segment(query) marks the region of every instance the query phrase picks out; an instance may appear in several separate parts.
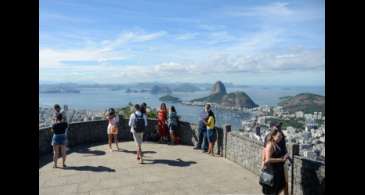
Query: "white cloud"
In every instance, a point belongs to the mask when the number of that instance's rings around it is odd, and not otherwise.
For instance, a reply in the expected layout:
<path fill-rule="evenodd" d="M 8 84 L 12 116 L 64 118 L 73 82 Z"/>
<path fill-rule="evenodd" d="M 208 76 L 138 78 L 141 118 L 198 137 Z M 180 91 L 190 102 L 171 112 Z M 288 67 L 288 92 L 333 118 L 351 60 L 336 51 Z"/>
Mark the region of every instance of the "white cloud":
<path fill-rule="evenodd" d="M 176 37 L 177 40 L 189 40 L 193 39 L 198 36 L 198 33 L 185 33 L 181 34 L 178 34 Z"/>
<path fill-rule="evenodd" d="M 119 35 L 116 39 L 111 40 L 107 40 L 101 41 L 96 47 L 90 48 L 66 49 L 41 48 L 39 52 L 39 64 L 40 68 L 55 68 L 60 67 L 65 65 L 61 62 L 68 61 L 95 61 L 99 63 L 103 63 L 107 61 L 116 60 L 122 60 L 126 59 L 131 56 L 130 52 L 128 50 L 128 44 L 149 41 L 157 39 L 167 34 L 164 30 L 159 32 L 153 33 L 148 34 L 139 32 L 126 32 Z M 122 51 L 117 50 L 122 47 Z"/>
<path fill-rule="evenodd" d="M 229 9 L 226 13 L 227 14 L 233 16 L 262 16 L 267 17 L 280 16 L 290 16 L 294 14 L 294 12 L 288 7 L 288 3 L 276 2 L 274 2 L 274 3 L 252 7 L 236 8 Z"/>

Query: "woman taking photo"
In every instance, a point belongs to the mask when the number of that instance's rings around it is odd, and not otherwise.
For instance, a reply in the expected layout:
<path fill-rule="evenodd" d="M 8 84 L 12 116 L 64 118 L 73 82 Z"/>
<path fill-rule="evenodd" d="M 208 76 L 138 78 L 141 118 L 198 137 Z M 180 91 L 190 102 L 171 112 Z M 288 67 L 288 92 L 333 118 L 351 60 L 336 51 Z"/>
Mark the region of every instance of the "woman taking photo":
<path fill-rule="evenodd" d="M 265 169 L 269 169 L 273 172 L 274 178 L 274 184 L 272 187 L 264 185 L 263 186 L 262 192 L 265 194 L 270 194 L 277 195 L 281 193 L 284 189 L 285 185 L 284 164 L 285 162 L 288 158 L 288 154 L 282 157 L 281 153 L 281 149 L 278 144 L 284 136 L 282 134 L 278 129 L 274 128 L 269 135 L 267 139 L 267 142 L 264 149 L 263 162 L 263 168 Z"/>
<path fill-rule="evenodd" d="M 214 145 L 217 138 L 217 135 L 215 127 L 215 118 L 214 114 L 212 110 L 209 110 L 208 114 L 208 118 L 206 123 L 207 129 L 207 136 L 209 145 L 208 146 L 208 154 L 212 154 L 210 155 L 214 156 Z"/>
<path fill-rule="evenodd" d="M 53 168 L 57 168 L 57 162 L 59 155 L 59 151 L 61 151 L 62 157 L 62 167 L 65 168 L 66 166 L 65 162 L 66 158 L 66 151 L 65 149 L 66 137 L 65 133 L 68 126 L 67 122 L 63 122 L 63 117 L 61 113 L 57 113 L 55 118 L 56 120 L 52 127 L 53 134 L 52 143 L 54 154 L 53 158 L 54 162 L 54 164 Z"/>
<path fill-rule="evenodd" d="M 109 151 L 112 152 L 112 144 L 113 136 L 118 151 L 119 151 L 118 140 L 118 128 L 119 116 L 117 116 L 114 109 L 112 108 L 110 108 L 108 112 L 107 118 L 109 125 L 108 123 L 107 131 L 108 137 Z"/>
<path fill-rule="evenodd" d="M 176 131 L 178 127 L 178 118 L 176 110 L 174 106 L 171 106 L 170 109 L 168 120 L 170 136 L 171 140 L 171 144 L 176 144 Z"/>

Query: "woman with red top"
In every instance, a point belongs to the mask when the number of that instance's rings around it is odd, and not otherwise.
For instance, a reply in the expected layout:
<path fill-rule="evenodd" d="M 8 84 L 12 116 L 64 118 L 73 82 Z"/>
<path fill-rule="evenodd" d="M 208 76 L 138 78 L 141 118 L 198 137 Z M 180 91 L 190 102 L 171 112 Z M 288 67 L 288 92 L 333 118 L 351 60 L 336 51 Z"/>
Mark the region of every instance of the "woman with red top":
<path fill-rule="evenodd" d="M 167 110 L 166 105 L 165 103 L 162 103 L 160 107 L 160 109 L 157 116 L 158 125 L 158 129 L 160 136 L 160 143 L 164 141 L 167 141 L 168 137 L 168 133 L 167 118 L 168 114 Z"/>

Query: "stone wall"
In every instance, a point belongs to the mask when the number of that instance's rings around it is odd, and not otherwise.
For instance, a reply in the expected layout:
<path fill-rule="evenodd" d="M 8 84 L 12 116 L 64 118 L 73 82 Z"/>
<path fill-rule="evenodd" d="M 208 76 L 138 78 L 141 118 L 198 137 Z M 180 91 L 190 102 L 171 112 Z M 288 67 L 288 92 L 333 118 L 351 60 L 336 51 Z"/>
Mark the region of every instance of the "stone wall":
<path fill-rule="evenodd" d="M 98 121 L 93 121 L 74 123 L 70 124 L 67 137 L 68 139 L 68 147 L 72 147 L 78 145 L 84 144 L 103 143 L 103 144 L 107 143 L 107 135 L 106 133 L 108 124 L 106 120 L 100 120 Z M 44 128 L 39 130 L 39 155 L 48 154 L 52 152 L 51 142 L 52 138 L 52 133 L 50 128 Z M 181 137 L 181 144 L 188 145 L 193 145 L 193 132 L 191 127 L 189 123 L 185 122 L 181 122 L 180 126 L 176 134 Z M 132 135 L 130 132 L 130 127 L 128 127 L 128 119 L 120 119 L 118 137 L 119 141 L 132 141 L 133 139 Z M 156 130 L 157 121 L 149 119 L 148 122 L 148 126 L 144 134 L 144 141 L 152 141 L 152 135 Z"/>
<path fill-rule="evenodd" d="M 303 195 L 322 194 L 326 194 L 324 193 L 325 187 L 325 164 L 321 162 L 305 159 L 299 156 L 295 156 L 294 161 L 294 180 L 293 191 L 295 195 Z"/>
<path fill-rule="evenodd" d="M 258 175 L 260 174 L 261 166 L 261 156 L 263 148 L 263 144 L 255 140 L 253 140 L 245 136 L 240 134 L 240 132 L 234 131 L 227 134 L 227 142 L 225 152 L 226 152 L 225 157 L 230 160 Z"/>

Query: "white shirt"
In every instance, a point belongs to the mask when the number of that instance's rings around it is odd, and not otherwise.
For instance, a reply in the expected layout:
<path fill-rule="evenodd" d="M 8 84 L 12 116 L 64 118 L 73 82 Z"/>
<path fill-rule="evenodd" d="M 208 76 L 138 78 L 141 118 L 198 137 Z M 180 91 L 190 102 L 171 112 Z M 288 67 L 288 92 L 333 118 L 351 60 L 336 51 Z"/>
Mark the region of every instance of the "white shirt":
<path fill-rule="evenodd" d="M 111 119 L 108 125 L 108 128 L 111 128 L 112 126 L 116 126 L 119 121 L 119 117 L 117 114 L 115 117 Z"/>
<path fill-rule="evenodd" d="M 137 111 L 135 112 L 130 115 L 129 124 L 129 125 L 131 128 L 130 132 L 134 133 L 134 129 L 133 127 L 134 121 L 136 117 L 135 118 L 135 114 L 139 116 L 140 116 L 143 114 L 139 111 Z M 147 117 L 145 113 L 143 116 L 145 123 L 146 128 L 147 126 Z"/>

